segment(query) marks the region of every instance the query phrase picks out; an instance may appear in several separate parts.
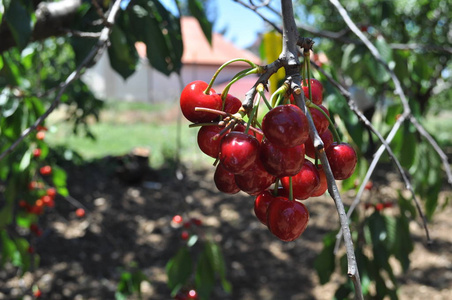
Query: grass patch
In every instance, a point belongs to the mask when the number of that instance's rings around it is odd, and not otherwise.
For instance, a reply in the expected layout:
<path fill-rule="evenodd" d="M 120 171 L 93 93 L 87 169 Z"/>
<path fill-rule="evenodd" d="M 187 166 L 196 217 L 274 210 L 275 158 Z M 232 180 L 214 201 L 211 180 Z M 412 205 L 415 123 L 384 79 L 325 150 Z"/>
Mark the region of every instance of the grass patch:
<path fill-rule="evenodd" d="M 96 141 L 82 135 L 73 134 L 71 125 L 54 118 L 49 120 L 50 130 L 46 136 L 46 140 L 50 146 L 63 146 L 75 151 L 87 160 L 100 158 L 110 155 L 124 155 L 136 147 L 142 147 L 150 150 L 151 155 L 150 160 L 151 166 L 155 168 L 161 167 L 167 159 L 174 159 L 178 146 L 177 136 L 178 124 L 177 120 L 178 114 L 174 112 L 174 105 L 171 109 L 168 105 L 155 105 L 143 103 L 124 102 L 117 105 L 109 103 L 103 111 L 99 122 L 91 124 L 90 129 L 96 138 Z M 184 120 L 180 128 L 180 158 L 183 163 L 190 165 L 202 165 L 212 162 L 198 148 L 196 140 L 198 130 L 194 128 L 188 128 L 188 123 Z"/>

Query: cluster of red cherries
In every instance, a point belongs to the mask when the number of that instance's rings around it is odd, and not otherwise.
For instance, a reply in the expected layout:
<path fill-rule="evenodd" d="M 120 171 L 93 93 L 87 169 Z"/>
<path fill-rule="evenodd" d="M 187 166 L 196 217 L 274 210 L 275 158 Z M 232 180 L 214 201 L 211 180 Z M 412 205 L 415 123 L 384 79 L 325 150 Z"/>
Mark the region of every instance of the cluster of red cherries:
<path fill-rule="evenodd" d="M 200 127 L 197 138 L 201 151 L 217 160 L 214 181 L 217 187 L 221 192 L 232 194 L 242 191 L 255 197 L 254 210 L 257 217 L 275 236 L 284 241 L 292 241 L 299 237 L 306 228 L 309 218 L 309 212 L 301 200 L 322 195 L 327 191 L 327 180 L 310 136 L 307 116 L 299 107 L 293 104 L 293 98 L 287 97 L 287 103 L 273 107 L 263 118 L 257 129 L 241 119 L 245 114 L 240 100 L 229 94 L 222 96 L 209 87 L 208 83 L 201 81 L 194 81 L 186 86 L 181 93 L 180 104 L 183 115 L 190 121 Z M 328 109 L 322 105 L 323 95 L 323 86 L 317 79 L 310 79 L 311 97 L 309 97 L 309 89 L 306 80 L 301 83 L 307 100 L 308 108 L 320 137 L 323 141 L 326 154 L 335 180 L 342 180 L 350 177 L 355 169 L 357 161 L 356 151 L 348 144 L 334 141 L 333 134 L 329 129 L 330 122 Z M 270 188 L 274 183 L 274 188 Z"/>

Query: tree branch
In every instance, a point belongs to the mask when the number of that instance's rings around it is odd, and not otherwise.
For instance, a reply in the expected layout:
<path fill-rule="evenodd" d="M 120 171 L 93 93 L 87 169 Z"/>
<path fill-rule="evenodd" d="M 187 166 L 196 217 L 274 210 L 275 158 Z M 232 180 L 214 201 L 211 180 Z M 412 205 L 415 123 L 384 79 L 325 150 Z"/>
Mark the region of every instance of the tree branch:
<path fill-rule="evenodd" d="M 31 39 L 36 41 L 48 38 L 48 37 L 64 35 L 67 32 L 62 28 L 71 28 L 73 17 L 82 3 L 82 0 L 63 0 L 58 2 L 40 2 L 35 12 L 36 22 L 32 34 Z M 1 53 L 17 45 L 9 28 L 4 21 L 0 29 L 0 52 Z"/>
<path fill-rule="evenodd" d="M 42 115 L 28 128 L 24 130 L 20 136 L 10 147 L 0 154 L 0 160 L 1 160 L 14 150 L 25 138 L 41 124 L 60 103 L 61 98 L 68 86 L 80 77 L 85 69 L 89 65 L 104 52 L 108 45 L 109 37 L 117 14 L 120 8 L 121 0 L 116 0 L 113 5 L 109 13 L 108 12 L 107 22 L 101 32 L 97 43 L 79 66 L 68 76 L 64 82 L 60 84 L 57 94 L 50 106 L 43 115 Z"/>

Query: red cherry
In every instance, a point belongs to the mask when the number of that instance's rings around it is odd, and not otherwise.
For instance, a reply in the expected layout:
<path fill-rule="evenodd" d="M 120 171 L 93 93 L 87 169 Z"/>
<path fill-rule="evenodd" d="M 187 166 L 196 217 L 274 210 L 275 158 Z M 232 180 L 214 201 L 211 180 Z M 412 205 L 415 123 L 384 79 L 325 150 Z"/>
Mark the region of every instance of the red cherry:
<path fill-rule="evenodd" d="M 233 114 L 237 113 L 242 106 L 242 102 L 237 98 L 234 96 L 228 93 L 225 99 L 225 102 L 223 111 L 227 112 L 228 113 Z"/>
<path fill-rule="evenodd" d="M 207 82 L 201 81 L 194 81 L 187 85 L 183 90 L 181 94 L 180 101 L 180 105 L 183 115 L 190 121 L 195 123 L 200 122 L 208 122 L 213 120 L 219 116 L 216 114 L 198 111 L 194 111 L 196 107 L 201 107 L 219 110 L 221 110 L 222 106 L 222 101 L 220 96 L 212 89 L 211 89 L 209 94 L 205 94 L 204 92 L 208 86 Z"/>
<path fill-rule="evenodd" d="M 290 201 L 286 198 L 282 197 L 276 197 L 270 204 L 267 211 L 267 224 L 270 231 L 276 236 L 283 241 L 292 241 L 299 237 L 304 231 L 306 229 L 309 218 L 309 213 L 305 205 L 297 201 Z"/>
<path fill-rule="evenodd" d="M 368 181 L 365 186 L 364 188 L 367 190 L 371 190 L 373 187 L 373 182 L 372 181 Z"/>
<path fill-rule="evenodd" d="M 46 165 L 46 166 L 41 167 L 40 170 L 41 175 L 46 176 L 51 174 L 52 173 L 52 169 L 51 166 Z"/>
<path fill-rule="evenodd" d="M 181 239 L 183 240 L 187 240 L 189 237 L 189 233 L 187 231 L 183 231 L 181 234 Z"/>
<path fill-rule="evenodd" d="M 355 150 L 348 144 L 344 143 L 340 143 L 334 142 L 331 146 L 326 149 L 326 155 L 330 164 L 333 175 L 336 180 L 343 180 L 349 178 L 353 173 L 355 169 L 357 162 L 357 156 Z"/>
<path fill-rule="evenodd" d="M 46 133 L 45 135 L 45 131 L 38 131 L 36 134 L 36 138 L 39 140 L 44 140 Z"/>
<path fill-rule="evenodd" d="M 330 130 L 326 130 L 326 131 L 319 135 L 322 140 L 324 144 L 324 149 L 325 149 L 329 148 L 334 141 L 334 139 L 333 135 Z M 309 137 L 305 144 L 305 147 L 306 155 L 312 158 L 315 158 L 315 149 L 312 141 L 310 137 Z"/>
<path fill-rule="evenodd" d="M 31 246 L 30 245 L 27 249 L 27 251 L 29 254 L 33 254 L 35 251 L 35 249 Z"/>
<path fill-rule="evenodd" d="M 237 186 L 234 174 L 225 169 L 223 165 L 221 163 L 217 165 L 214 175 L 214 181 L 216 186 L 218 190 L 224 193 L 231 194 L 235 194 L 239 192 L 240 190 Z"/>
<path fill-rule="evenodd" d="M 192 223 L 197 226 L 201 226 L 202 225 L 202 221 L 200 219 L 196 218 L 191 218 L 191 223 Z"/>
<path fill-rule="evenodd" d="M 220 147 L 220 160 L 223 165 L 225 169 L 232 173 L 237 174 L 245 172 L 253 164 L 257 157 L 259 148 L 259 143 L 257 139 L 250 135 L 240 132 L 233 131 L 225 135 L 222 140 Z"/>
<path fill-rule="evenodd" d="M 217 136 L 224 127 L 214 126 L 202 126 L 198 132 L 197 139 L 198 145 L 202 152 L 214 158 L 217 158 L 220 150 L 220 146 L 223 135 L 221 136 Z"/>
<path fill-rule="evenodd" d="M 188 294 L 188 299 L 198 299 L 198 296 L 196 290 L 193 290 L 193 289 L 189 291 Z"/>
<path fill-rule="evenodd" d="M 307 118 L 300 108 L 291 104 L 278 106 L 269 111 L 264 117 L 262 123 L 262 129 L 266 138 L 271 142 L 280 147 L 284 147 L 288 148 L 303 144 L 307 140 L 309 131 Z"/>
<path fill-rule="evenodd" d="M 261 143 L 263 139 L 263 135 L 252 130 L 249 130 L 248 134 L 253 136 Z M 233 131 L 243 132 L 244 133 L 246 129 L 246 126 L 242 124 L 238 124 L 234 127 Z"/>
<path fill-rule="evenodd" d="M 183 223 L 183 227 L 187 229 L 189 229 L 191 226 L 191 222 L 189 221 L 187 221 Z"/>
<path fill-rule="evenodd" d="M 43 295 L 42 294 L 41 290 L 37 289 L 33 294 L 35 298 L 39 298 Z"/>
<path fill-rule="evenodd" d="M 395 205 L 391 202 L 384 202 L 383 204 L 384 208 L 390 208 L 394 206 Z"/>
<path fill-rule="evenodd" d="M 176 216 L 173 216 L 172 221 L 173 223 L 178 224 L 182 223 L 183 221 L 183 220 L 182 216 L 178 215 L 174 215 Z"/>
<path fill-rule="evenodd" d="M 315 127 L 319 134 L 323 133 L 327 130 L 329 126 L 329 122 L 326 116 L 320 111 L 316 108 L 309 108 Z M 327 108 L 322 105 L 317 106 L 321 109 L 329 116 L 329 112 Z"/>
<path fill-rule="evenodd" d="M 75 212 L 76 216 L 80 218 L 83 218 L 84 217 L 86 213 L 84 209 L 82 208 L 78 208 Z"/>
<path fill-rule="evenodd" d="M 270 190 L 266 190 L 262 192 L 255 198 L 254 205 L 254 211 L 256 216 L 262 224 L 267 225 L 267 211 L 268 207 L 272 201 L 276 198 L 272 193 Z"/>
<path fill-rule="evenodd" d="M 54 188 L 49 188 L 46 190 L 46 194 L 51 197 L 55 197 L 56 195 L 56 189 Z"/>
<path fill-rule="evenodd" d="M 293 195 L 295 199 L 303 200 L 309 198 L 315 189 L 319 186 L 320 182 L 320 178 L 319 173 L 313 163 L 306 159 L 299 173 L 292 177 L 292 181 Z M 286 190 L 290 190 L 289 177 L 282 177 L 281 180 L 282 185 Z"/>
<path fill-rule="evenodd" d="M 383 203 L 378 203 L 375 205 L 375 209 L 378 211 L 381 211 L 385 208 Z"/>
<path fill-rule="evenodd" d="M 42 202 L 44 206 L 50 207 L 54 207 L 55 203 L 54 202 L 54 198 L 48 195 L 45 195 L 41 197 Z"/>
<path fill-rule="evenodd" d="M 34 234 L 39 237 L 40 236 L 42 235 L 42 231 L 37 224 L 31 224 L 30 227 L 30 231 Z"/>
<path fill-rule="evenodd" d="M 261 144 L 259 155 L 261 161 L 266 170 L 271 174 L 277 177 L 292 176 L 296 175 L 300 170 L 304 162 L 305 148 L 304 144 L 303 144 L 289 148 L 285 148 L 279 147 L 266 139 Z"/>
<path fill-rule="evenodd" d="M 37 148 L 33 150 L 33 157 L 36 158 L 40 157 L 40 156 L 42 152 L 43 151 L 39 148 Z"/>
<path fill-rule="evenodd" d="M 328 189 L 327 180 L 325 173 L 322 167 L 322 165 L 318 165 L 317 168 L 319 174 L 320 182 L 319 186 L 312 192 L 311 197 L 317 197 L 323 195 L 326 191 Z"/>
<path fill-rule="evenodd" d="M 316 79 L 312 79 L 310 80 L 311 84 L 311 91 L 312 97 L 311 101 L 315 104 L 317 105 L 321 105 L 323 101 L 323 86 L 321 82 Z M 302 83 L 302 88 L 304 92 L 305 96 L 305 97 L 309 99 L 309 88 L 307 84 L 307 81 L 303 80 Z"/>
<path fill-rule="evenodd" d="M 256 195 L 268 188 L 271 184 L 275 182 L 276 177 L 272 175 L 267 172 L 262 164 L 258 158 L 254 164 L 250 166 L 248 170 L 240 174 L 235 174 L 235 181 L 238 187 L 243 191 L 251 195 Z"/>

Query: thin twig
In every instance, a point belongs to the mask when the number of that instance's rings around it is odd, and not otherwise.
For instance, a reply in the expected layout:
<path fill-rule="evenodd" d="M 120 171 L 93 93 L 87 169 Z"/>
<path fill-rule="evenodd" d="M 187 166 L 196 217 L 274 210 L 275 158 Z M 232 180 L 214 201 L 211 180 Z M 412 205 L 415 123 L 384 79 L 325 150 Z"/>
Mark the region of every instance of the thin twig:
<path fill-rule="evenodd" d="M 95 58 L 100 56 L 108 45 L 109 37 L 117 14 L 120 8 L 121 0 L 116 0 L 113 5 L 106 19 L 107 22 L 101 32 L 98 42 L 77 68 L 77 69 L 70 74 L 63 83 L 60 84 L 57 94 L 55 98 L 47 110 L 29 127 L 22 132 L 20 136 L 10 147 L 0 154 L 0 160 L 1 160 L 14 150 L 27 136 L 41 124 L 60 103 L 61 98 L 68 86 L 78 79 L 86 68 Z"/>
<path fill-rule="evenodd" d="M 248 4 L 240 0 L 232 0 L 235 2 L 242 5 L 247 8 L 251 10 L 255 13 L 266 22 L 270 25 L 278 32 L 282 34 L 282 29 L 277 25 L 264 16 L 263 14 L 258 11 L 258 7 L 251 5 Z M 274 11 L 273 9 L 270 10 Z"/>
<path fill-rule="evenodd" d="M 351 98 L 351 94 L 338 82 L 313 62 L 311 62 L 319 72 L 321 72 L 339 91 L 347 101 L 350 108 L 360 119 L 364 124 L 368 128 L 376 135 L 381 142 L 382 145 L 375 154 L 372 162 L 367 171 L 366 175 L 362 181 L 358 192 L 347 213 L 347 217 L 349 218 L 360 201 L 366 184 L 369 180 L 376 166 L 385 150 L 386 150 L 396 166 L 405 184 L 406 189 L 410 191 L 418 209 L 418 211 L 422 219 L 427 238 L 427 243 L 431 242 L 425 216 L 409 179 L 399 160 L 393 152 L 389 144 L 405 119 L 401 117 L 397 120 L 388 138 L 385 140 L 381 134 L 364 115 L 357 107 L 355 101 Z M 336 241 L 335 254 L 338 250 L 342 235 L 342 230 L 340 230 L 336 237 L 337 237 Z"/>

